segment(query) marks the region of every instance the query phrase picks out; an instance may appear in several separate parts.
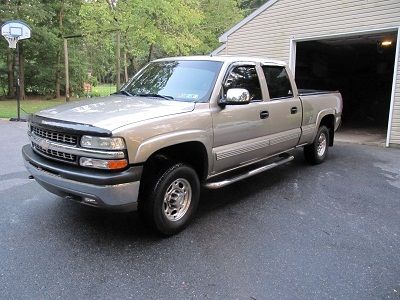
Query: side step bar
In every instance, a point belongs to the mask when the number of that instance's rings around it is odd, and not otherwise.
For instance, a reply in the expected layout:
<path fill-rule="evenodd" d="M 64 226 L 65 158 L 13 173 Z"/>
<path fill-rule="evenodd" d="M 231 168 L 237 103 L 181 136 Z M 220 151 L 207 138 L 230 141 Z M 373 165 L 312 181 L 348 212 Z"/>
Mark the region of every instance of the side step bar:
<path fill-rule="evenodd" d="M 220 181 L 216 182 L 210 182 L 205 184 L 204 186 L 209 189 L 216 189 L 224 187 L 241 180 L 261 173 L 276 167 L 287 163 L 293 160 L 295 156 L 288 156 L 278 161 L 272 163 L 252 170 L 240 175 Z"/>

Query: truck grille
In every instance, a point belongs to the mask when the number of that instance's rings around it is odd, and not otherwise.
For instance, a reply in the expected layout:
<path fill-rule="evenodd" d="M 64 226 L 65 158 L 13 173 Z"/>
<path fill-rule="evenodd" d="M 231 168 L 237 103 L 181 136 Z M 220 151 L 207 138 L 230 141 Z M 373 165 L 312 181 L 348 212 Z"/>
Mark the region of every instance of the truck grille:
<path fill-rule="evenodd" d="M 46 156 L 53 159 L 60 160 L 68 162 L 75 163 L 76 161 L 76 155 L 71 154 L 57 151 L 49 149 L 45 149 L 35 143 L 32 143 L 34 149 L 39 152 L 45 156 Z"/>
<path fill-rule="evenodd" d="M 34 126 L 32 126 L 32 132 L 37 136 L 50 140 L 62 143 L 64 143 L 72 145 L 77 145 L 78 137 L 73 135 L 52 131 Z"/>

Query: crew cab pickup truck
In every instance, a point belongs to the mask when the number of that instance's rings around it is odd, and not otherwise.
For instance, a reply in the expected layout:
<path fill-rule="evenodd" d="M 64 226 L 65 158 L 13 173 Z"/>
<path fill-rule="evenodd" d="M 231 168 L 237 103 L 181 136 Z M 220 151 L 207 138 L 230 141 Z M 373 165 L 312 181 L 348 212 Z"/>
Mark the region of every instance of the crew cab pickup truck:
<path fill-rule="evenodd" d="M 162 234 L 171 235 L 183 229 L 193 217 L 199 201 L 201 187 L 213 189 L 222 187 L 288 162 L 294 158 L 289 152 L 298 147 L 304 147 L 305 159 L 312 164 L 320 164 L 327 156 L 329 146 L 333 146 L 335 132 L 341 122 L 342 102 L 339 92 L 299 91 L 285 63 L 268 59 L 245 57 L 223 57 L 197 56 L 159 59 L 151 62 L 140 71 L 115 94 L 110 96 L 74 102 L 42 111 L 30 117 L 28 125 L 28 134 L 31 143 L 23 147 L 22 152 L 26 167 L 34 179 L 47 190 L 60 196 L 91 206 L 129 211 L 137 210 L 151 226 Z"/>

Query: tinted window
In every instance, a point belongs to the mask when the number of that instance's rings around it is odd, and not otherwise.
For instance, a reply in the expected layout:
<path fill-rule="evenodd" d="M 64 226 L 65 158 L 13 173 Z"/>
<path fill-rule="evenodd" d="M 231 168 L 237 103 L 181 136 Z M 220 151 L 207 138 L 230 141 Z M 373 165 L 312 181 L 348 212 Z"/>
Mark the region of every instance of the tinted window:
<path fill-rule="evenodd" d="M 232 69 L 224 85 L 225 89 L 225 94 L 228 89 L 235 88 L 241 88 L 249 90 L 251 100 L 262 100 L 261 88 L 258 76 L 256 70 L 255 66 L 239 66 Z"/>
<path fill-rule="evenodd" d="M 287 73 L 284 67 L 274 66 L 263 66 L 263 71 L 266 79 L 269 92 L 271 99 L 276 98 L 288 97 L 292 97 L 293 93 L 290 81 Z"/>
<path fill-rule="evenodd" d="M 204 102 L 209 100 L 216 79 L 222 66 L 222 62 L 210 61 L 163 61 L 151 63 L 131 80 L 124 89 L 134 95 L 149 94 L 158 94 L 172 97 L 176 100 L 195 102 Z"/>

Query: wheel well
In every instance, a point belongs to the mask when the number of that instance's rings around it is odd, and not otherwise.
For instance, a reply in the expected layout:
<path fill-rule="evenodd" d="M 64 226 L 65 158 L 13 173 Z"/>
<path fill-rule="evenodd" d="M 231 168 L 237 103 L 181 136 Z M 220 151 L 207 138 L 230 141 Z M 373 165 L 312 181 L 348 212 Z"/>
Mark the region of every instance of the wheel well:
<path fill-rule="evenodd" d="M 204 145 L 200 142 L 186 142 L 184 143 L 178 144 L 166 147 L 159 150 L 152 154 L 147 160 L 144 166 L 144 172 L 148 174 L 153 174 L 158 169 L 173 162 L 182 162 L 192 166 L 195 170 L 199 177 L 200 181 L 206 179 L 208 172 L 208 157 L 206 149 Z"/>
<path fill-rule="evenodd" d="M 323 117 L 320 123 L 320 126 L 324 126 L 323 125 L 327 127 L 329 131 L 329 146 L 333 146 L 334 140 L 334 135 L 335 117 L 332 115 L 327 115 Z"/>

